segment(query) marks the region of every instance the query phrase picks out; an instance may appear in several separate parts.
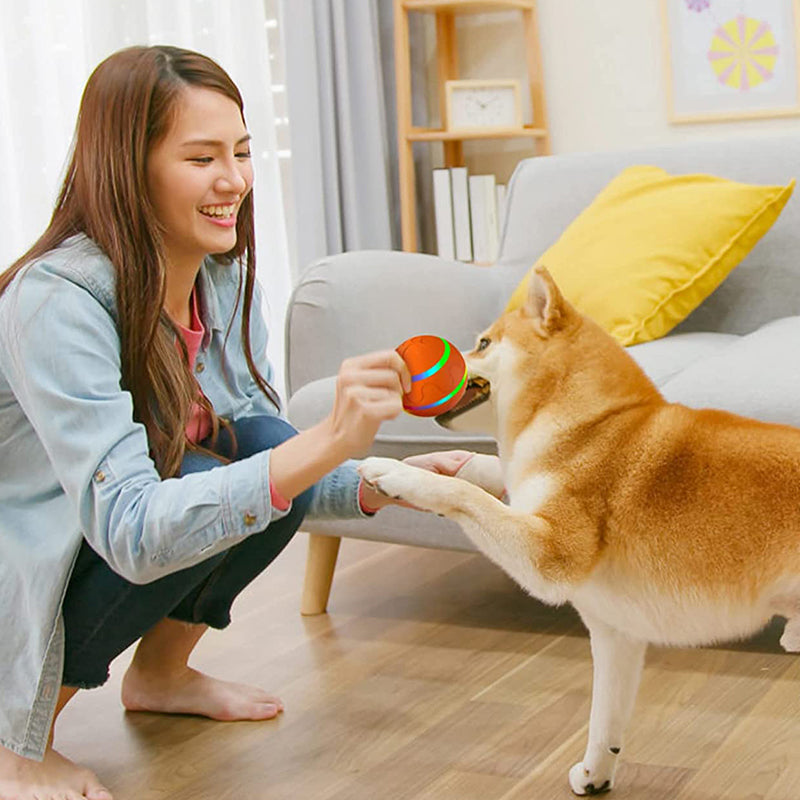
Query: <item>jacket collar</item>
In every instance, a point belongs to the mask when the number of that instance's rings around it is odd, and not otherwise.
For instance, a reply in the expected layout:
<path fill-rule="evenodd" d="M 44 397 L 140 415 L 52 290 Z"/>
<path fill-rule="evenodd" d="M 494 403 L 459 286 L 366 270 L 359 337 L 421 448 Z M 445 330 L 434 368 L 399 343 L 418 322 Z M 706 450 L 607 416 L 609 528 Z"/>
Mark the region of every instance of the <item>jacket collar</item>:
<path fill-rule="evenodd" d="M 114 284 L 114 269 L 110 261 L 93 240 L 82 233 L 68 238 L 59 247 L 67 252 L 71 250 L 78 256 L 67 257 L 65 269 L 79 275 L 82 283 L 88 286 L 116 322 L 118 322 Z M 222 317 L 217 289 L 214 281 L 209 273 L 213 270 L 219 270 L 220 266 L 210 254 L 203 260 L 196 281 L 199 292 L 199 312 L 205 331 L 201 347 L 206 349 L 210 341 L 213 331 L 224 331 L 225 321 Z M 98 258 L 91 263 L 91 268 L 85 268 L 85 255 L 93 255 Z"/>
<path fill-rule="evenodd" d="M 205 331 L 201 347 L 205 349 L 209 344 L 212 330 L 223 331 L 223 323 L 217 291 L 209 273 L 209 269 L 214 269 L 215 265 L 211 257 L 206 257 L 197 275 L 196 284 L 199 294 L 199 312 Z"/>

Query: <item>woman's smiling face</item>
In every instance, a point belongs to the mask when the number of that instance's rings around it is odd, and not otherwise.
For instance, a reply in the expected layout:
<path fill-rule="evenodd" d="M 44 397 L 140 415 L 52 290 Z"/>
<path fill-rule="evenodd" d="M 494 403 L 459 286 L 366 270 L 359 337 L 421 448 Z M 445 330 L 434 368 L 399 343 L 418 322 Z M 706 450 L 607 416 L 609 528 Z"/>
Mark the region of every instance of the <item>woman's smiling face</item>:
<path fill-rule="evenodd" d="M 182 90 L 171 125 L 164 137 L 149 149 L 147 164 L 147 183 L 151 202 L 162 229 L 168 263 L 175 268 L 197 268 L 206 255 L 228 252 L 235 246 L 237 238 L 236 227 L 237 214 L 243 200 L 252 187 L 253 177 L 249 139 L 238 105 L 224 94 L 207 88 L 187 87 Z"/>

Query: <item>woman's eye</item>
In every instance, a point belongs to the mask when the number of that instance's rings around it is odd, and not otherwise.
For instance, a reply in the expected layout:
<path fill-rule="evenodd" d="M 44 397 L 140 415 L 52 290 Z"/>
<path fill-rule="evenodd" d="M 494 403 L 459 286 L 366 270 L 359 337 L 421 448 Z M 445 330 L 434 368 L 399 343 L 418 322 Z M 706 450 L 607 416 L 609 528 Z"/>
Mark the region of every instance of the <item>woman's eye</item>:
<path fill-rule="evenodd" d="M 486 349 L 490 344 L 490 340 L 486 338 L 482 338 L 479 342 L 477 349 L 479 352 Z"/>
<path fill-rule="evenodd" d="M 195 157 L 188 159 L 191 161 L 202 164 L 207 164 L 211 163 L 214 159 L 210 156 L 205 156 L 203 157 Z M 238 159 L 251 159 L 251 151 L 242 151 L 244 152 L 235 153 L 235 157 Z"/>

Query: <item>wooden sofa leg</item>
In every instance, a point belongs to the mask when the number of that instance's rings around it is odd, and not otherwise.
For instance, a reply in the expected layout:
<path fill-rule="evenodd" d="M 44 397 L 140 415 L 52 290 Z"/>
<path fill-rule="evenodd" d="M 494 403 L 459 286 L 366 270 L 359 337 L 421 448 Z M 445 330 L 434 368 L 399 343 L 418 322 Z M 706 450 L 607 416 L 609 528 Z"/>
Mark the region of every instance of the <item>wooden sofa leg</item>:
<path fill-rule="evenodd" d="M 341 540 L 340 538 L 323 535 L 309 534 L 309 543 L 304 584 L 301 606 L 301 615 L 318 615 L 326 612 L 335 567 Z"/>

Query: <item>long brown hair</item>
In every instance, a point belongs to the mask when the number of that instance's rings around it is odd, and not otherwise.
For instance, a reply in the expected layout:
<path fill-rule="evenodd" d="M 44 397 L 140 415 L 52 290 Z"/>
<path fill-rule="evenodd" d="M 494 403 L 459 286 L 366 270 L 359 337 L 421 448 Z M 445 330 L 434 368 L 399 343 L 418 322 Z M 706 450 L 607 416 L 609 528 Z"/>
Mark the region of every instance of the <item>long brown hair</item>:
<path fill-rule="evenodd" d="M 0 295 L 22 268 L 76 234 L 83 233 L 100 247 L 114 265 L 119 336 L 121 341 L 121 384 L 133 396 L 134 418 L 146 427 L 152 456 L 162 478 L 177 475 L 186 448 L 201 449 L 187 441 L 185 431 L 194 402 L 200 402 L 211 415 L 214 442 L 222 424 L 207 399 L 198 395 L 197 385 L 186 360 L 186 350 L 176 348 L 174 339 L 183 340 L 164 310 L 166 265 L 161 233 L 146 186 L 146 164 L 149 148 L 168 132 L 182 89 L 188 85 L 216 90 L 238 103 L 244 123 L 243 101 L 235 84 L 221 67 L 205 55 L 171 46 L 130 47 L 113 54 L 98 65 L 84 88 L 68 167 L 49 226 L 32 247 L 0 276 Z M 238 213 L 236 247 L 216 259 L 230 265 L 239 260 L 244 266 L 242 338 L 248 369 L 263 393 L 279 408 L 278 396 L 254 365 L 250 340 L 250 319 L 255 279 L 255 236 L 252 191 L 244 199 Z M 236 305 L 242 297 L 241 271 Z"/>

